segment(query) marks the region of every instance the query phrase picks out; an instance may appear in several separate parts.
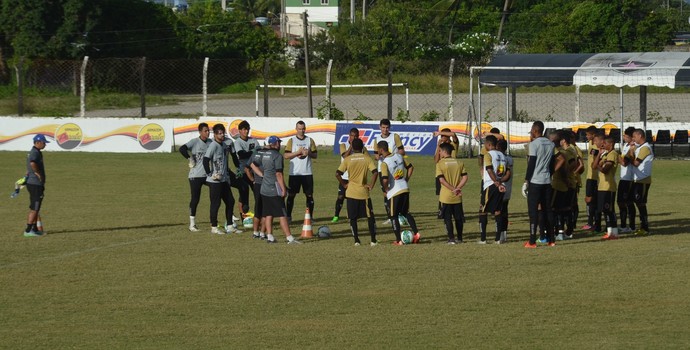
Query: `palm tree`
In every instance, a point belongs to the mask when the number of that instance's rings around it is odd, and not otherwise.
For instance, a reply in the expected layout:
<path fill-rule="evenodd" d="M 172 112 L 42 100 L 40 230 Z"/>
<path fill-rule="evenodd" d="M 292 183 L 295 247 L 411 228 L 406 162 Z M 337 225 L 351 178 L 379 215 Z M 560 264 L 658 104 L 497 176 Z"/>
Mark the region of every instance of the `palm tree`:
<path fill-rule="evenodd" d="M 460 5 L 462 0 L 440 0 L 434 4 L 431 9 L 433 11 L 437 11 L 437 15 L 435 21 L 437 23 L 443 18 L 445 18 L 449 13 L 453 13 L 451 24 L 448 37 L 448 43 L 452 45 L 452 36 L 457 13 L 457 11 Z"/>
<path fill-rule="evenodd" d="M 281 9 L 281 4 L 280 0 L 235 0 L 233 3 L 235 10 L 237 10 L 245 13 L 249 16 L 254 17 L 265 15 L 269 12 L 276 13 L 280 13 Z"/>

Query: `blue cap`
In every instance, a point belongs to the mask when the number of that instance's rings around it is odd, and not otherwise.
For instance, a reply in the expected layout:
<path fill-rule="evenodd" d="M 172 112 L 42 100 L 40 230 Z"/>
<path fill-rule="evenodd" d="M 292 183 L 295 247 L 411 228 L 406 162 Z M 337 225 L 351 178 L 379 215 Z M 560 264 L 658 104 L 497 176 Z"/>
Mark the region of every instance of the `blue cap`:
<path fill-rule="evenodd" d="M 34 135 L 33 142 L 38 142 L 51 143 L 46 139 L 45 135 L 41 134 Z"/>
<path fill-rule="evenodd" d="M 268 137 L 267 142 L 269 144 L 273 144 L 280 143 L 281 141 L 281 139 L 274 135 Z"/>

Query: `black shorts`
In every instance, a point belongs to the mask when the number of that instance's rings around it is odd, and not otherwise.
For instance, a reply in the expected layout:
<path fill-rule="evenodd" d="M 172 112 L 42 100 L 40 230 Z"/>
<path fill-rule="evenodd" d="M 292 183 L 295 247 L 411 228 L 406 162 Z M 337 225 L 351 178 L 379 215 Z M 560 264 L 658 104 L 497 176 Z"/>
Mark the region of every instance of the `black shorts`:
<path fill-rule="evenodd" d="M 35 211 L 40 211 L 41 206 L 44 195 L 44 191 L 45 187 L 42 185 L 37 185 L 27 184 L 26 187 L 29 194 L 30 200 L 29 209 Z"/>
<path fill-rule="evenodd" d="M 585 196 L 588 197 L 596 198 L 597 197 L 598 187 L 598 180 L 588 179 L 586 180 L 585 191 Z"/>
<path fill-rule="evenodd" d="M 616 197 L 616 192 L 608 191 L 598 191 L 597 198 L 597 210 L 600 212 L 609 212 L 614 210 L 614 205 Z"/>
<path fill-rule="evenodd" d="M 633 194 L 633 201 L 636 203 L 642 204 L 646 204 L 649 190 L 649 188 L 651 184 L 649 184 L 634 182 L 632 186 L 633 186 L 632 192 Z"/>
<path fill-rule="evenodd" d="M 397 218 L 398 215 L 406 215 L 409 211 L 409 192 L 405 192 L 394 196 L 390 199 L 388 203 L 389 207 L 389 212 L 391 216 Z"/>
<path fill-rule="evenodd" d="M 633 182 L 629 180 L 619 180 L 619 182 L 617 190 L 617 202 L 627 202 L 632 201 L 633 197 L 632 196 L 632 186 Z"/>
<path fill-rule="evenodd" d="M 341 197 L 341 196 L 344 197 L 346 193 L 346 188 L 343 187 L 342 184 L 339 183 L 338 188 L 338 196 Z M 347 180 L 342 180 L 347 184 L 350 182 Z"/>
<path fill-rule="evenodd" d="M 288 193 L 293 194 L 299 193 L 301 188 L 305 195 L 313 195 L 313 175 L 290 175 L 288 182 Z"/>
<path fill-rule="evenodd" d="M 254 199 L 255 203 L 254 210 L 254 217 L 259 218 L 263 217 L 262 211 L 263 206 L 262 197 L 260 193 L 261 187 L 261 183 L 254 183 L 253 186 Z"/>
<path fill-rule="evenodd" d="M 262 216 L 265 217 L 271 216 L 272 217 L 287 217 L 287 214 L 285 204 L 283 197 L 279 196 L 262 196 Z"/>
<path fill-rule="evenodd" d="M 551 207 L 555 210 L 564 210 L 570 206 L 571 202 L 568 191 L 559 191 L 554 189 L 552 196 Z"/>
<path fill-rule="evenodd" d="M 493 213 L 501 210 L 503 199 L 504 193 L 499 191 L 498 187 L 492 184 L 492 185 L 485 189 L 482 194 L 481 201 L 482 206 L 480 212 L 485 213 Z"/>
<path fill-rule="evenodd" d="M 449 219 L 449 220 L 454 218 L 464 223 L 465 221 L 464 212 L 462 203 L 450 204 L 445 203 L 441 203 L 441 213 L 440 218 L 446 220 L 444 219 Z"/>
<path fill-rule="evenodd" d="M 349 219 L 355 219 L 372 217 L 374 216 L 372 203 L 370 198 L 364 199 L 357 199 L 347 198 L 347 210 Z"/>

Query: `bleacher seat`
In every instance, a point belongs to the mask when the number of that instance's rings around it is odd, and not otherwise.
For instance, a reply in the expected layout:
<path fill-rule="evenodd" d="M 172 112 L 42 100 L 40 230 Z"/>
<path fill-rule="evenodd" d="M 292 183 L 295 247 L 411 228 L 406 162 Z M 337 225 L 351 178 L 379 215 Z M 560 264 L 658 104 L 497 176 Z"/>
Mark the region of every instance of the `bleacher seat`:
<path fill-rule="evenodd" d="M 671 137 L 670 130 L 658 130 L 653 144 L 653 148 L 655 156 L 662 157 L 667 157 L 672 156 L 671 143 Z"/>
<path fill-rule="evenodd" d="M 690 148 L 688 140 L 688 130 L 676 130 L 674 135 L 673 140 L 671 145 L 672 155 L 673 156 L 685 157 L 690 156 Z"/>

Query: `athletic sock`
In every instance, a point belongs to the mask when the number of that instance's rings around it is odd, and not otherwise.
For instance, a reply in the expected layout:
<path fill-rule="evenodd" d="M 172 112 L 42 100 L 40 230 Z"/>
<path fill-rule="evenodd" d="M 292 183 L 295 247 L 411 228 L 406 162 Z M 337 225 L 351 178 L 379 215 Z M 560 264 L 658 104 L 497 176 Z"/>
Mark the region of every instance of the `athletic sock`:
<path fill-rule="evenodd" d="M 480 214 L 479 216 L 480 236 L 481 241 L 485 241 L 486 239 L 487 216 L 488 215 L 484 215 Z"/>
<path fill-rule="evenodd" d="M 285 238 L 287 238 L 288 242 L 291 242 L 295 240 L 295 238 L 291 235 L 289 235 Z"/>
<path fill-rule="evenodd" d="M 194 226 L 196 225 L 195 220 L 195 216 L 191 216 L 189 217 L 190 221 L 190 226 Z"/>
<path fill-rule="evenodd" d="M 351 231 L 353 235 L 354 239 L 356 243 L 360 243 L 359 237 L 358 234 L 357 220 L 355 219 L 350 219 L 350 225 Z"/>
<path fill-rule="evenodd" d="M 273 241 L 275 240 L 274 236 L 270 233 L 267 234 L 267 238 L 269 241 Z"/>
<path fill-rule="evenodd" d="M 368 220 L 368 225 L 370 233 L 371 238 L 371 242 L 377 242 L 376 237 L 376 233 L 375 218 L 373 217 L 369 217 Z"/>
<path fill-rule="evenodd" d="M 344 201 L 339 198 L 336 201 L 334 217 L 339 217 L 340 211 L 342 210 L 343 202 Z"/>
<path fill-rule="evenodd" d="M 309 210 L 310 214 L 313 220 L 314 214 L 314 201 L 313 197 L 308 197 L 306 201 L 306 206 Z"/>
<path fill-rule="evenodd" d="M 416 224 L 416 220 L 414 218 L 411 213 L 408 212 L 405 216 L 411 229 L 412 229 L 413 233 L 418 233 L 418 228 Z"/>
<path fill-rule="evenodd" d="M 25 230 L 25 232 L 30 232 L 33 226 L 33 224 L 27 224 L 27 226 Z"/>

